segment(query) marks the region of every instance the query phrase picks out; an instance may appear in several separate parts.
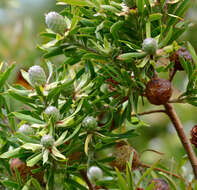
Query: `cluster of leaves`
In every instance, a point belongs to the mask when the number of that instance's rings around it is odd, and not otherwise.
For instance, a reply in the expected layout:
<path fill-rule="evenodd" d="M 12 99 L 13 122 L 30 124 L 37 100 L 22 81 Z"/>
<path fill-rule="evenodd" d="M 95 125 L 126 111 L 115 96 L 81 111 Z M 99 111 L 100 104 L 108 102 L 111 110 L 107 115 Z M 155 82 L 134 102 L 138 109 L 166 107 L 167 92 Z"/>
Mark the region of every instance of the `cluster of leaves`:
<path fill-rule="evenodd" d="M 190 1 L 184 0 L 151 2 L 147 0 L 140 0 L 134 1 L 135 7 L 129 8 L 120 0 L 62 0 L 58 3 L 64 7 L 61 15 L 65 17 L 66 31 L 60 32 L 55 33 L 52 27 L 40 35 L 49 42 L 39 47 L 44 52 L 46 79 L 44 75 L 39 79 L 32 80 L 30 72 L 21 71 L 23 77 L 31 87 L 30 91 L 21 85 L 10 85 L 5 83 L 15 66 L 5 69 L 3 62 L 0 69 L 6 71 L 0 75 L 0 86 L 1 92 L 0 101 L 1 107 L 0 114 L 1 118 L 0 123 L 1 128 L 0 135 L 1 144 L 0 151 L 0 168 L 3 172 L 0 177 L 2 189 L 29 189 L 33 186 L 38 189 L 42 189 L 41 185 L 31 174 L 26 181 L 20 175 L 20 171 L 15 170 L 16 183 L 10 168 L 9 159 L 18 158 L 26 163 L 27 167 L 32 167 L 32 173 L 44 172 L 43 186 L 52 190 L 56 185 L 61 189 L 87 189 L 87 179 L 83 172 L 93 165 L 99 166 L 104 172 L 104 178 L 96 182 L 95 188 L 120 189 L 135 189 L 140 188 L 152 189 L 153 185 L 147 185 L 152 177 L 164 177 L 169 181 L 173 189 L 179 189 L 172 178 L 162 173 L 157 174 L 152 170 L 160 163 L 158 162 L 145 172 L 138 170 L 131 172 L 132 153 L 124 174 L 109 165 L 116 158 L 112 155 L 105 153 L 106 149 L 110 150 L 119 142 L 129 139 L 138 135 L 135 129 L 145 125 L 138 114 L 138 107 L 143 100 L 147 81 L 154 76 L 156 72 L 160 73 L 167 72 L 173 68 L 174 62 L 170 62 L 170 55 L 180 47 L 176 41 L 187 28 L 189 23 L 182 18 L 190 5 Z M 195 64 L 181 58 L 181 64 L 188 75 L 189 81 L 187 89 L 176 101 L 186 101 L 191 104 L 197 105 L 196 75 L 197 57 L 192 46 L 187 44 Z M 153 56 L 143 51 L 142 44 L 145 38 L 154 38 L 158 44 L 158 51 Z M 11 103 L 10 98 L 22 102 L 22 109 L 14 112 L 10 111 Z M 65 55 L 64 62 L 58 65 L 50 61 L 51 57 Z M 181 178 L 179 182 L 182 189 L 190 188 L 192 186 Z M 59 111 L 55 117 L 46 110 L 51 105 Z M 25 124 L 31 128 L 31 133 L 25 133 L 20 128 Z M 47 146 L 43 139 L 47 135 L 52 139 Z M 96 118 L 96 122 L 92 122 L 93 127 L 83 123 Z M 40 84 L 32 84 L 36 80 L 45 80 Z M 163 57 L 167 64 L 163 65 Z M 193 184 L 194 189 L 197 184 Z M 65 23 L 61 20 L 60 24 Z"/>

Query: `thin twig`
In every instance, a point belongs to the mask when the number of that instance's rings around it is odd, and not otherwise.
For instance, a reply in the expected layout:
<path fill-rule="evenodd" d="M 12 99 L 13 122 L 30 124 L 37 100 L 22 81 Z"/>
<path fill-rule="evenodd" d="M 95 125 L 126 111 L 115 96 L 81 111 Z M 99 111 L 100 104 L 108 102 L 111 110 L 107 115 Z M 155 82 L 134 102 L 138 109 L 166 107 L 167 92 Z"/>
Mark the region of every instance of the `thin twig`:
<path fill-rule="evenodd" d="M 146 115 L 156 113 L 166 113 L 166 111 L 161 109 L 159 110 L 154 110 L 143 112 L 136 114 L 131 114 L 131 116 L 136 117 L 134 116 L 141 115 Z"/>
<path fill-rule="evenodd" d="M 182 177 L 168 171 L 160 168 L 155 168 L 153 169 L 167 174 L 175 177 L 181 179 Z M 140 163 L 140 166 L 147 168 L 151 168 L 152 166 L 144 163 Z"/>
<path fill-rule="evenodd" d="M 174 125 L 175 128 L 182 143 L 184 147 L 192 166 L 195 177 L 196 180 L 197 178 L 197 158 L 193 150 L 188 138 L 187 137 L 185 133 L 182 125 L 180 120 L 175 111 L 172 105 L 167 103 L 167 104 L 164 105 L 166 112 Z"/>
<path fill-rule="evenodd" d="M 177 70 L 173 68 L 172 70 L 171 68 L 169 75 L 169 79 L 167 79 L 171 82 L 173 79 L 177 71 Z"/>
<path fill-rule="evenodd" d="M 83 178 L 88 186 L 89 188 L 89 190 L 94 190 L 94 188 L 87 176 L 86 172 L 84 170 L 80 170 L 80 173 Z"/>

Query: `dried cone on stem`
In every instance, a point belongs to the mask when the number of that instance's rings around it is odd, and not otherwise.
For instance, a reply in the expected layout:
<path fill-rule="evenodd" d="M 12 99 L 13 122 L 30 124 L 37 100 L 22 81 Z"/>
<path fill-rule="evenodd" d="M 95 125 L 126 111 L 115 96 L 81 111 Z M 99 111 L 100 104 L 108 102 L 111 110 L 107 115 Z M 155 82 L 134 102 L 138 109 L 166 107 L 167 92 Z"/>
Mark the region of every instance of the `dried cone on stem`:
<path fill-rule="evenodd" d="M 185 61 L 189 61 L 193 63 L 193 60 L 191 55 L 188 50 L 184 47 L 181 47 L 181 48 L 177 50 L 177 51 L 170 56 L 170 60 L 173 61 L 174 61 L 174 66 L 175 70 L 184 70 L 181 64 L 179 56 L 180 57 L 182 57 Z"/>
<path fill-rule="evenodd" d="M 146 96 L 150 103 L 151 103 L 155 105 L 159 105 L 166 104 L 170 98 L 172 94 L 172 86 L 170 81 L 160 78 L 153 78 L 147 83 L 146 88 Z"/>
<path fill-rule="evenodd" d="M 191 135 L 191 139 L 190 140 L 193 145 L 197 148 L 197 125 L 195 125 L 192 129 L 190 133 Z"/>
<path fill-rule="evenodd" d="M 10 168 L 13 175 L 14 176 L 16 177 L 15 170 L 16 169 L 17 169 L 19 173 L 22 180 L 25 181 L 29 175 L 30 176 L 31 176 L 38 180 L 40 183 L 40 184 L 44 185 L 44 172 L 38 172 L 34 174 L 32 174 L 31 170 L 39 168 L 37 167 L 39 166 L 29 167 L 25 164 L 27 163 L 25 163 L 18 158 L 13 158 L 10 163 Z"/>
<path fill-rule="evenodd" d="M 115 160 L 109 164 L 113 167 L 114 167 L 118 168 L 120 171 L 124 171 L 126 169 L 126 165 L 129 160 L 132 153 L 133 152 L 132 168 L 133 170 L 137 168 L 138 168 L 139 164 L 139 156 L 135 149 L 133 148 L 125 142 L 124 141 L 118 142 L 115 148 L 115 152 L 113 153 L 113 157 L 115 157 Z"/>
<path fill-rule="evenodd" d="M 155 184 L 152 190 L 170 190 L 170 187 L 168 183 L 163 179 L 155 179 L 151 180 L 149 184 L 154 183 Z"/>

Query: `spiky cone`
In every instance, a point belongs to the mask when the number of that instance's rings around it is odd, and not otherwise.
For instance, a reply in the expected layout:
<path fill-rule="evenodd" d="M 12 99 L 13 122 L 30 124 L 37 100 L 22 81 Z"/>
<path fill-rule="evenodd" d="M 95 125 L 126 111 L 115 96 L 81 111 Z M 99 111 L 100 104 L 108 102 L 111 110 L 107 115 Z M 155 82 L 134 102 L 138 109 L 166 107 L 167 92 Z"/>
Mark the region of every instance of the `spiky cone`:
<path fill-rule="evenodd" d="M 191 138 L 190 140 L 191 142 L 195 147 L 196 149 L 197 147 L 197 125 L 195 125 L 190 132 Z"/>
<path fill-rule="evenodd" d="M 50 149 L 53 145 L 55 141 L 53 137 L 50 135 L 44 135 L 41 139 L 41 143 L 43 146 L 44 147 Z"/>
<path fill-rule="evenodd" d="M 184 70 L 184 69 L 181 64 L 180 60 L 180 56 L 181 57 L 186 61 L 192 62 L 193 64 L 193 60 L 191 55 L 188 50 L 184 47 L 182 47 L 175 52 L 170 55 L 170 61 L 173 61 L 174 63 L 174 69 L 177 70 L 181 71 Z"/>
<path fill-rule="evenodd" d="M 50 28 L 53 32 L 62 34 L 65 33 L 65 32 L 67 28 L 67 24 L 63 16 L 59 14 L 56 12 L 49 12 L 49 13 L 45 15 L 45 21 L 49 29 Z"/>
<path fill-rule="evenodd" d="M 155 39 L 153 38 L 146 38 L 143 42 L 142 47 L 143 51 L 151 55 L 155 54 L 158 48 L 158 45 Z"/>
<path fill-rule="evenodd" d="M 159 105 L 166 104 L 170 98 L 172 94 L 173 91 L 172 86 L 170 81 L 160 78 L 153 78 L 147 83 L 146 88 L 146 96 L 150 103 L 155 105 Z"/>
<path fill-rule="evenodd" d="M 60 113 L 58 109 L 54 106 L 49 106 L 45 109 L 45 113 L 49 116 L 47 117 L 51 117 L 55 123 L 56 122 L 59 121 L 60 117 Z"/>
<path fill-rule="evenodd" d="M 44 173 L 43 171 L 39 172 L 33 174 L 31 170 L 39 168 L 37 167 L 39 166 L 29 167 L 25 164 L 27 163 L 25 163 L 18 158 L 13 158 L 10 162 L 10 168 L 12 173 L 15 178 L 16 176 L 15 169 L 17 169 L 19 173 L 22 180 L 23 181 L 24 181 L 29 177 L 27 176 L 31 176 L 38 180 L 38 182 L 42 185 L 44 185 Z"/>
<path fill-rule="evenodd" d="M 43 68 L 38 65 L 33 65 L 35 66 L 30 67 L 28 71 L 29 77 L 29 78 L 31 82 L 34 87 L 36 86 L 40 86 L 45 85 L 46 81 L 46 75 L 43 69 Z"/>
<path fill-rule="evenodd" d="M 153 186 L 152 190 L 170 190 L 170 186 L 169 185 L 164 179 L 158 179 L 160 178 L 156 179 L 152 179 L 149 184 L 155 183 L 154 188 Z"/>
<path fill-rule="evenodd" d="M 139 156 L 135 149 L 133 148 L 125 142 L 123 141 L 122 141 L 116 144 L 115 150 L 112 156 L 115 157 L 115 160 L 110 163 L 111 166 L 114 167 L 118 168 L 120 171 L 125 171 L 127 162 L 129 162 L 131 154 L 133 153 L 132 168 L 133 170 L 138 168 L 139 164 Z"/>

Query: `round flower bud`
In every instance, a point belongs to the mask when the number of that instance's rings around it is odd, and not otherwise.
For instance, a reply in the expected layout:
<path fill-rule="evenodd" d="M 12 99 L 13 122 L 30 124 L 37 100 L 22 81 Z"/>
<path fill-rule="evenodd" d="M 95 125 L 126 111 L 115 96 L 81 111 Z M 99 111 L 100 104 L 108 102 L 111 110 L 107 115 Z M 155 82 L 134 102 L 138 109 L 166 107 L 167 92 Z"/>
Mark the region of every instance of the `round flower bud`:
<path fill-rule="evenodd" d="M 170 187 L 168 183 L 163 179 L 152 179 L 149 184 L 155 183 L 153 184 L 155 184 L 152 190 L 170 190 Z"/>
<path fill-rule="evenodd" d="M 46 148 L 51 148 L 53 145 L 55 141 L 53 137 L 50 135 L 46 135 L 42 137 L 41 140 L 41 144 Z"/>
<path fill-rule="evenodd" d="M 46 82 L 46 75 L 42 67 L 41 67 L 37 65 L 30 67 L 28 71 L 29 77 L 30 80 L 33 85 L 33 86 L 37 86 L 44 85 Z"/>
<path fill-rule="evenodd" d="M 159 105 L 166 104 L 170 98 L 172 94 L 172 86 L 170 81 L 164 79 L 158 78 L 153 78 L 147 83 L 146 88 L 146 96 L 150 103 L 155 105 Z"/>
<path fill-rule="evenodd" d="M 46 25 L 47 23 L 48 28 L 50 28 L 53 32 L 62 34 L 63 33 L 65 32 L 67 28 L 67 24 L 63 16 L 59 14 L 56 12 L 48 12 L 50 13 L 46 14 L 45 19 Z"/>
<path fill-rule="evenodd" d="M 177 70 L 184 70 L 184 69 L 181 64 L 180 59 L 181 56 L 185 61 L 189 61 L 189 62 L 193 63 L 193 60 L 191 55 L 188 50 L 184 47 L 182 47 L 179 49 L 174 53 L 170 55 L 170 61 L 173 61 L 174 63 L 174 68 Z"/>
<path fill-rule="evenodd" d="M 123 0 L 124 4 L 129 8 L 133 8 L 136 7 L 136 0 Z"/>
<path fill-rule="evenodd" d="M 103 173 L 101 169 L 99 167 L 95 166 L 91 166 L 88 171 L 87 175 L 88 177 L 91 181 L 92 182 L 97 182 L 95 181 L 99 180 L 103 178 Z"/>
<path fill-rule="evenodd" d="M 153 38 L 146 38 L 143 42 L 142 47 L 143 51 L 144 51 L 149 54 L 151 55 L 155 54 L 158 48 L 158 45 L 155 39 Z"/>
<path fill-rule="evenodd" d="M 22 133 L 26 135 L 33 135 L 34 131 L 32 127 L 27 124 L 23 124 L 23 126 L 22 124 L 18 130 L 19 133 Z"/>
<path fill-rule="evenodd" d="M 97 123 L 96 118 L 95 118 L 91 116 L 87 116 L 82 122 L 82 126 L 86 129 L 90 130 L 94 130 L 97 126 Z"/>
<path fill-rule="evenodd" d="M 53 117 L 52 118 L 55 122 L 59 121 L 60 117 L 60 113 L 58 109 L 56 107 L 52 106 L 48 106 L 45 111 L 45 112 L 49 117 Z"/>
<path fill-rule="evenodd" d="M 121 171 L 125 171 L 127 162 L 129 162 L 131 154 L 133 153 L 132 168 L 133 170 L 137 168 L 138 168 L 139 164 L 139 156 L 135 149 L 130 146 L 131 145 L 126 144 L 126 142 L 122 141 L 116 144 L 115 150 L 112 155 L 115 159 L 114 161 L 109 164 L 113 167 L 119 168 L 118 169 Z"/>

